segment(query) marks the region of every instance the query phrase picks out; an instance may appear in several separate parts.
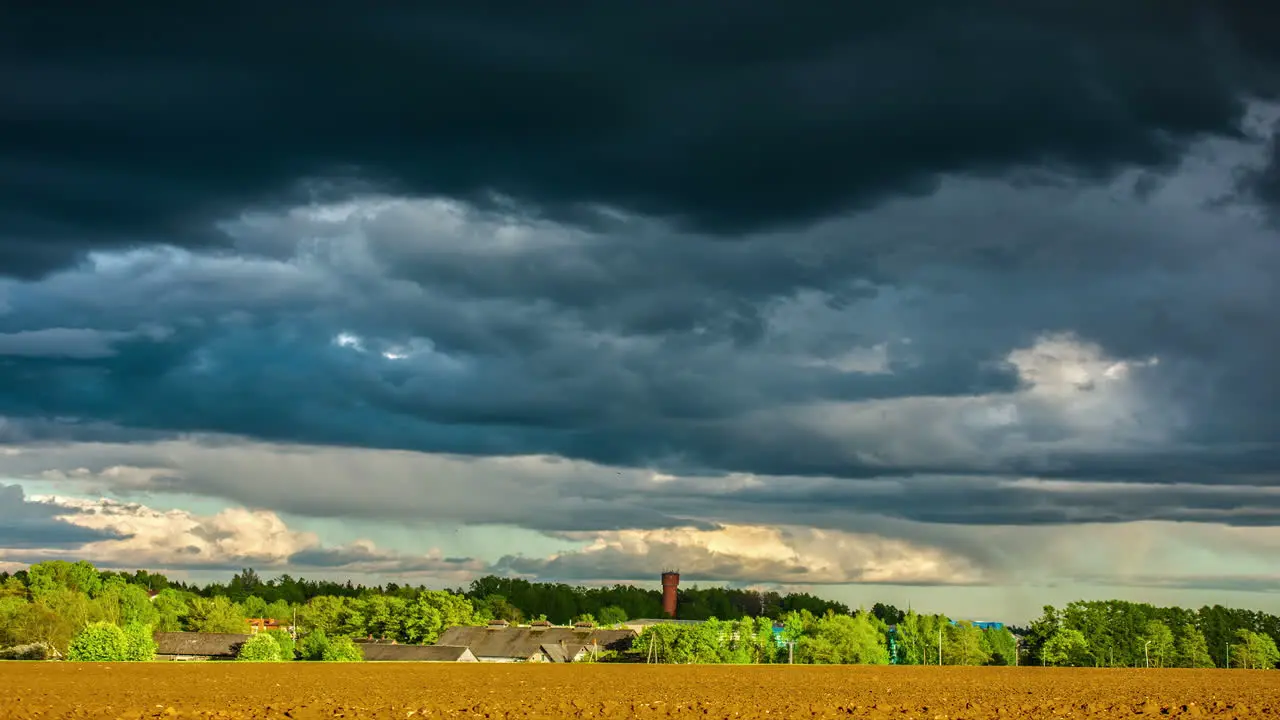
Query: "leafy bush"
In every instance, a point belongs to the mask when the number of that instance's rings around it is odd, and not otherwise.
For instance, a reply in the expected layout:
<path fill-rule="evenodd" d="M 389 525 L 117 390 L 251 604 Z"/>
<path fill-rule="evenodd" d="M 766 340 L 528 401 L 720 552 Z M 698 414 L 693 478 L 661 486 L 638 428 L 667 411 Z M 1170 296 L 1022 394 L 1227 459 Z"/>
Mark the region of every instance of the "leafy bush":
<path fill-rule="evenodd" d="M 130 661 L 151 661 L 155 659 L 157 646 L 150 626 L 139 623 L 131 623 L 123 628 L 126 641 L 126 659 Z"/>
<path fill-rule="evenodd" d="M 128 660 L 129 651 L 128 640 L 123 630 L 114 624 L 105 622 L 95 622 L 86 627 L 71 640 L 68 652 L 68 659 L 73 661 L 90 662 L 115 662 Z"/>
<path fill-rule="evenodd" d="M 327 662 L 356 662 L 364 660 L 363 652 L 350 638 L 343 637 L 330 640 L 322 655 L 322 659 Z"/>
<path fill-rule="evenodd" d="M 309 661 L 320 661 L 324 659 L 324 655 L 329 645 L 329 640 L 326 634 L 323 630 L 316 629 L 307 634 L 300 643 L 299 652 L 301 659 Z"/>
<path fill-rule="evenodd" d="M 295 641 L 289 633 L 282 630 L 269 630 L 266 633 L 275 639 L 280 649 L 281 659 L 285 661 L 291 661 L 295 659 Z"/>
<path fill-rule="evenodd" d="M 25 660 L 29 661 L 44 660 L 58 657 L 57 650 L 47 643 L 39 642 L 0 649 L 0 660 Z"/>
<path fill-rule="evenodd" d="M 262 662 L 277 662 L 282 661 L 281 649 L 275 638 L 265 632 L 254 635 L 242 644 L 237 655 L 237 661 Z"/>

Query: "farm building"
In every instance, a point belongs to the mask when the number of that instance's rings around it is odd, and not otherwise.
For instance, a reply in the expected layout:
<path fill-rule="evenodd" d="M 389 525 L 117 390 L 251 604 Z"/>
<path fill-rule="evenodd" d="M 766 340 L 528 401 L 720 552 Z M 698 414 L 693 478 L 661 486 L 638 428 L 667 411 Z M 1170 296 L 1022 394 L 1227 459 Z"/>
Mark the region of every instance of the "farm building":
<path fill-rule="evenodd" d="M 292 632 L 292 626 L 286 625 L 281 625 L 278 621 L 268 618 L 248 618 L 247 621 L 251 627 L 251 632 L 255 634 L 262 631 L 281 630 L 288 632 Z"/>
<path fill-rule="evenodd" d="M 512 626 L 499 622 L 484 627 L 464 626 L 447 628 L 442 634 L 436 645 L 463 646 L 469 648 L 479 662 L 545 662 L 562 663 L 580 661 L 587 658 L 593 653 L 609 650 L 626 650 L 637 633 L 630 629 L 610 630 L 584 625 L 572 627 L 558 627 L 545 623 L 534 623 L 528 626 Z"/>
<path fill-rule="evenodd" d="M 477 658 L 468 647 L 445 645 L 409 645 L 375 642 L 360 645 L 365 661 L 433 662 L 478 662 Z"/>
<path fill-rule="evenodd" d="M 191 661 L 210 660 L 233 660 L 242 644 L 251 636 L 247 634 L 176 632 L 155 632 L 153 637 L 157 645 L 157 660 Z"/>

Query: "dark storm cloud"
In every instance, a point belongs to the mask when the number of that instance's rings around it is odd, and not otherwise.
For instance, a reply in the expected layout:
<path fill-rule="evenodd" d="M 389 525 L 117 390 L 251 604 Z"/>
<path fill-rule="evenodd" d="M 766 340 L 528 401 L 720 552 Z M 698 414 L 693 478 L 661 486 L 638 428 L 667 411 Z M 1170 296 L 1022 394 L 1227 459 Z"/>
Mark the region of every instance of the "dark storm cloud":
<path fill-rule="evenodd" d="M 898 194 L 927 191 L 941 172 L 1000 173 L 1011 166 L 1048 164 L 1097 177 L 1131 163 L 1167 169 L 1190 137 L 1200 133 L 1236 134 L 1246 95 L 1276 90 L 1275 12 L 1247 0 L 967 3 L 918 0 L 900 4 L 647 3 L 631 8 L 577 2 L 554 11 L 517 2 L 494 5 L 341 3 L 221 4 L 214 11 L 150 2 L 120 8 L 34 4 L 6 8 L 0 28 L 0 199 L 0 272 L 30 277 L 67 265 L 87 249 L 164 242 L 198 247 L 224 243 L 209 223 L 251 205 L 349 191 L 351 184 L 477 199 L 494 190 L 560 217 L 588 218 L 580 209 L 595 202 L 673 219 L 692 229 L 721 233 L 801 223 Z M 327 177 L 339 181 L 337 188 L 302 182 Z"/>
<path fill-rule="evenodd" d="M 1027 525 L 1130 522 L 1146 520 L 1220 523 L 1243 526 L 1273 526 L 1280 523 L 1280 494 L 1252 488 L 1153 485 L 1137 487 L 1087 483 L 1063 483 L 1057 486 L 1012 485 L 955 478 L 884 484 L 829 484 L 803 489 L 778 485 L 765 490 L 748 490 L 701 500 L 715 507 L 718 516 L 730 519 L 752 516 L 821 527 L 832 523 L 830 508 L 919 522 L 975 525 Z M 677 493 L 665 493 L 654 501 L 658 509 L 689 509 Z"/>
<path fill-rule="evenodd" d="M 61 520 L 60 516 L 75 514 L 75 510 L 47 503 L 26 501 L 23 488 L 19 485 L 0 485 L 0 548 L 18 549 L 79 546 L 85 543 L 119 538 L 118 534 L 80 527 Z"/>
<path fill-rule="evenodd" d="M 314 548 L 295 553 L 285 562 L 291 567 L 320 568 L 342 568 L 353 569 L 365 566 L 376 568 L 382 567 L 396 572 L 415 573 L 477 572 L 485 569 L 484 564 L 471 558 L 450 558 L 431 556 L 410 556 L 384 552 L 360 546 L 333 548 Z"/>

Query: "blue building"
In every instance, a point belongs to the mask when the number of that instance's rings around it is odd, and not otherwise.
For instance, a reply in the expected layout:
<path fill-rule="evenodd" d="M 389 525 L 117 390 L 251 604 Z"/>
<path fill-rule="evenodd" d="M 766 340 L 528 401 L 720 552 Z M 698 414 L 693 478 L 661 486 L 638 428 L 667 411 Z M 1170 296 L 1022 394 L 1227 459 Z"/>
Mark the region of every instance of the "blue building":
<path fill-rule="evenodd" d="M 1004 624 L 1002 622 L 990 621 L 970 621 L 970 624 L 974 627 L 984 630 L 999 630 L 1004 628 Z M 951 620 L 950 623 L 953 626 L 957 625 L 959 621 Z"/>

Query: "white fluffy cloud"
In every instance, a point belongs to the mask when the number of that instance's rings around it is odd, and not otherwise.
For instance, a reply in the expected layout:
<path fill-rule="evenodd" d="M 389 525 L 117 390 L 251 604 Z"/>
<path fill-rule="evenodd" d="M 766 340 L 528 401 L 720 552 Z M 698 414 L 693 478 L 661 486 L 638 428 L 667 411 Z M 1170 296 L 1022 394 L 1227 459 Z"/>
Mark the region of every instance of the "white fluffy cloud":
<path fill-rule="evenodd" d="M 53 517 L 71 526 L 111 536 L 64 548 L 0 548 L 0 560 L 32 562 L 49 559 L 85 559 L 106 567 L 172 569 L 180 571 L 228 569 L 250 566 L 266 570 L 318 570 L 327 573 L 343 572 L 363 576 L 385 574 L 407 577 L 426 575 L 436 581 L 468 579 L 484 569 L 484 564 L 465 558 L 446 558 L 438 549 L 412 555 L 379 549 L 372 541 L 361 539 L 342 546 L 326 546 L 315 533 L 292 530 L 274 511 L 232 507 L 205 516 L 182 510 L 159 511 L 138 503 L 124 503 L 112 500 L 38 495 L 29 497 L 29 503 L 58 510 Z"/>
<path fill-rule="evenodd" d="M 650 577 L 660 568 L 677 568 L 686 576 L 743 583 L 818 584 L 874 583 L 895 584 L 971 584 L 983 580 L 983 572 L 965 557 L 936 548 L 870 534 L 817 530 L 809 528 L 726 525 L 710 531 L 688 528 L 567 533 L 563 536 L 588 543 L 581 549 L 544 558 L 505 557 L 497 566 L 526 574 L 588 580 L 623 580 Z"/>

